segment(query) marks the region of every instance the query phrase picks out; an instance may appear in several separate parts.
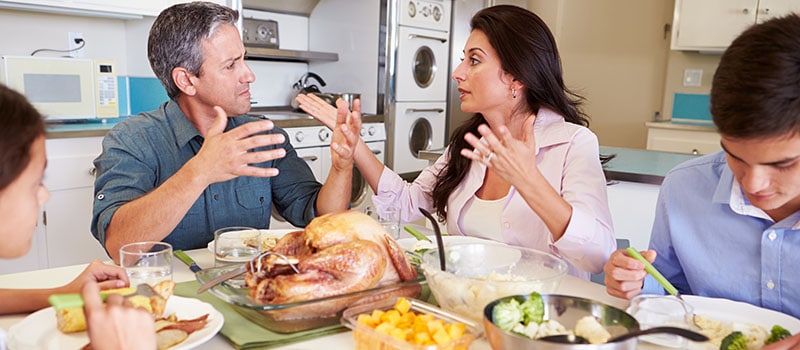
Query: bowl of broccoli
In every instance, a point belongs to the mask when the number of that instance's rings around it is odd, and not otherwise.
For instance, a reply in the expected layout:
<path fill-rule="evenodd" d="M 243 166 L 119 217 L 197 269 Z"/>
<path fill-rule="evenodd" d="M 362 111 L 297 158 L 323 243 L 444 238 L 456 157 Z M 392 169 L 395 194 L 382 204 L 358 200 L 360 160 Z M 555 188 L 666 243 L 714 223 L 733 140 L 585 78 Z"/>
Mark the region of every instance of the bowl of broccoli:
<path fill-rule="evenodd" d="M 486 305 L 483 312 L 483 320 L 486 336 L 493 350 L 536 348 L 534 349 L 594 349 L 598 350 L 613 349 L 635 349 L 637 342 L 636 338 L 610 343 L 606 343 L 610 338 L 641 329 L 638 320 L 623 310 L 600 302 L 578 297 L 552 294 L 541 294 L 534 292 L 529 294 L 514 295 L 500 298 Z M 548 341 L 539 338 L 557 334 L 570 334 L 579 335 L 589 340 L 591 344 L 567 344 Z"/>

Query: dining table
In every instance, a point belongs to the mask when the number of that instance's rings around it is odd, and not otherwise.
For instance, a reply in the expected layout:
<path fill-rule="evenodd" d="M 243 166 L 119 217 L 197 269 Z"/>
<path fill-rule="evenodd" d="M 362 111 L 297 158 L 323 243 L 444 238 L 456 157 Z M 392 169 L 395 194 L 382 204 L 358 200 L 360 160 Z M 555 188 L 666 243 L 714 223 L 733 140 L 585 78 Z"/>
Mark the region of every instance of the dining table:
<path fill-rule="evenodd" d="M 9 274 L 0 275 L 0 285 L 4 288 L 47 288 L 59 286 L 69 282 L 73 279 L 85 268 L 86 264 L 75 265 Z M 602 302 L 623 309 L 629 307 L 629 301 L 611 296 L 607 294 L 604 286 L 590 281 L 567 275 L 562 280 L 555 293 L 586 298 Z M 354 341 L 352 337 L 352 332 L 347 331 L 318 337 L 313 339 L 287 344 L 280 344 L 271 348 L 290 350 L 319 349 L 323 348 L 332 349 L 354 349 Z M 214 267 L 213 254 L 207 249 L 203 248 L 186 251 L 188 255 L 194 259 L 201 268 Z M 176 258 L 173 262 L 173 279 L 176 283 L 195 280 L 195 274 L 184 264 Z M 207 342 L 201 345 L 200 348 L 217 349 L 230 349 L 234 348 L 223 335 L 218 333 Z M 23 320 L 29 314 L 0 315 L 0 327 L 7 332 L 11 326 Z M 471 349 L 481 350 L 491 348 L 485 337 L 477 339 L 472 345 Z M 639 348 L 657 348 L 657 347 L 639 342 Z"/>

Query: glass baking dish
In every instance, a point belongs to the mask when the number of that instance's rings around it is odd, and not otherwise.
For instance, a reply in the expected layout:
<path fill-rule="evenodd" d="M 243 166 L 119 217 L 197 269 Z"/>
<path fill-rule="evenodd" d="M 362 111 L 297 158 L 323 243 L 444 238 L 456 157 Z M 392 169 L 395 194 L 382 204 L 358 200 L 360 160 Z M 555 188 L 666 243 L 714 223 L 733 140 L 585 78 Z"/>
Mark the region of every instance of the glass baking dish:
<path fill-rule="evenodd" d="M 251 321 L 271 331 L 281 333 L 289 333 L 317 328 L 332 325 L 339 324 L 343 310 L 351 306 L 374 302 L 400 296 L 411 298 L 419 298 L 422 294 L 423 286 L 426 282 L 423 276 L 419 275 L 417 279 L 377 287 L 357 292 L 300 302 L 281 304 L 269 304 L 252 299 L 249 295 L 249 288 L 240 284 L 224 282 L 209 289 L 212 294 L 231 305 L 238 312 Z M 238 267 L 238 264 L 205 269 L 196 272 L 196 279 L 202 284 L 209 281 L 218 276 Z"/>
<path fill-rule="evenodd" d="M 362 304 L 348 308 L 343 312 L 341 323 L 352 330 L 356 350 L 369 349 L 398 350 L 435 350 L 450 349 L 455 350 L 468 349 L 474 340 L 482 336 L 482 329 L 480 325 L 473 321 L 457 314 L 451 313 L 432 305 L 413 298 L 406 298 L 411 304 L 410 310 L 418 314 L 428 314 L 447 323 L 462 323 L 467 327 L 464 335 L 453 341 L 440 345 L 417 345 L 377 331 L 375 329 L 358 322 L 358 316 L 362 314 L 370 314 L 375 310 L 385 311 L 392 309 L 399 298 L 393 297 L 366 304 Z"/>

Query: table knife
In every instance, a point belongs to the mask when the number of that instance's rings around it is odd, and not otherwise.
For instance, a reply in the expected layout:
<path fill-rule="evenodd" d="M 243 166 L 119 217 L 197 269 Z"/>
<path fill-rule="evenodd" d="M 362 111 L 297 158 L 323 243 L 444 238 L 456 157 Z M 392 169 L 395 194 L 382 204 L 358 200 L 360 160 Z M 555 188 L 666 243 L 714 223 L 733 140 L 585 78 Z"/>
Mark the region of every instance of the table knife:
<path fill-rule="evenodd" d="M 223 282 L 247 272 L 247 266 L 249 262 L 243 264 L 212 279 L 202 284 L 198 290 L 196 294 L 201 294 L 212 287 L 217 285 Z"/>
<path fill-rule="evenodd" d="M 173 253 L 176 257 L 187 265 L 190 269 L 192 271 L 196 273 L 200 271 L 203 268 L 200 268 L 194 260 L 184 252 L 181 250 L 175 250 Z"/>

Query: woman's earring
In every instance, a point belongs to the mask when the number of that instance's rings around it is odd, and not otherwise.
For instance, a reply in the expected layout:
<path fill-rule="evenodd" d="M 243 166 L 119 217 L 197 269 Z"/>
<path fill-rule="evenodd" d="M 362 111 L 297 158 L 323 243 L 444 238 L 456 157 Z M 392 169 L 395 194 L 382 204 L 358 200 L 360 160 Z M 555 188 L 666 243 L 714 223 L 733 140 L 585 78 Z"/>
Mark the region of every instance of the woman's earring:
<path fill-rule="evenodd" d="M 516 89 L 512 89 L 512 98 L 514 98 L 514 100 L 517 96 L 517 91 Z"/>

